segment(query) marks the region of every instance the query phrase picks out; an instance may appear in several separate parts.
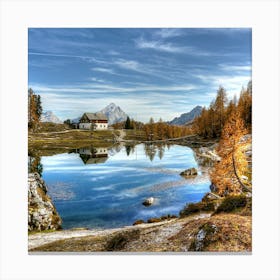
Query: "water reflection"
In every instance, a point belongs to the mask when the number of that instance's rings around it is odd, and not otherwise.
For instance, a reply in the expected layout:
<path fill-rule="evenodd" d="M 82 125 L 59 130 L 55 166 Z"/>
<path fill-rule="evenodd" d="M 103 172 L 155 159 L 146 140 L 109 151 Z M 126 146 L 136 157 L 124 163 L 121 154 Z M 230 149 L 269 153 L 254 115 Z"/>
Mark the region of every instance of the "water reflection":
<path fill-rule="evenodd" d="M 144 148 L 146 156 L 150 159 L 151 163 L 153 161 L 157 153 L 159 159 L 161 160 L 164 156 L 164 153 L 166 145 L 160 144 L 145 144 L 145 146 Z"/>
<path fill-rule="evenodd" d="M 97 164 L 106 162 L 106 161 L 108 158 L 108 149 L 105 147 L 95 147 L 91 146 L 89 147 L 81 148 L 77 150 L 84 164 Z"/>
<path fill-rule="evenodd" d="M 177 215 L 180 210 L 189 202 L 199 201 L 209 189 L 209 181 L 207 173 L 200 172 L 194 180 L 186 180 L 180 176 L 180 172 L 191 167 L 198 168 L 191 148 L 174 145 L 169 146 L 152 143 L 146 145 L 142 144 L 136 146 L 132 145 L 115 146 L 108 148 L 90 146 L 56 154 L 46 151 L 38 151 L 38 155 L 44 155 L 41 160 L 37 155 L 31 154 L 35 157 L 29 162 L 36 166 L 44 165 L 42 176 L 49 188 L 49 194 L 55 204 L 58 211 L 63 220 L 63 228 L 79 227 L 106 228 L 117 227 L 131 224 L 138 219 L 146 219 L 162 215 L 173 214 Z M 147 210 L 141 203 L 148 197 L 155 197 L 155 203 Z"/>
<path fill-rule="evenodd" d="M 129 154 L 134 154 L 135 150 L 135 145 L 126 145 L 125 147 L 127 156 L 131 155 Z"/>

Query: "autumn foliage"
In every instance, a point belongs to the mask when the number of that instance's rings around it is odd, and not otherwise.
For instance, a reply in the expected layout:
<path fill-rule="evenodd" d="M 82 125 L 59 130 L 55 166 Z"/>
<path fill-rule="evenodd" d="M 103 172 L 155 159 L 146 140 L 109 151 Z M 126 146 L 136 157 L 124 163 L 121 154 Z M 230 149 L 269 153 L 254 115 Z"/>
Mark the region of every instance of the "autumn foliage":
<path fill-rule="evenodd" d="M 145 135 L 146 139 L 150 141 L 157 140 L 162 140 L 174 138 L 177 138 L 192 134 L 194 132 L 193 131 L 191 127 L 183 126 L 178 126 L 170 125 L 164 122 L 161 119 L 157 122 L 153 122 L 155 121 L 151 118 L 149 122 L 150 123 L 145 124 L 143 128 Z"/>
<path fill-rule="evenodd" d="M 218 89 L 216 97 L 214 101 L 210 104 L 209 108 L 203 108 L 201 115 L 194 120 L 193 128 L 195 133 L 205 138 L 217 138 L 221 137 L 223 128 L 227 120 L 230 116 L 232 112 L 236 110 L 239 111 L 241 117 L 244 122 L 245 127 L 247 128 L 249 132 L 251 131 L 252 117 L 252 84 L 250 81 L 246 89 L 242 89 L 238 102 L 235 96 L 232 100 L 228 101 L 226 90 L 222 87 Z"/>
<path fill-rule="evenodd" d="M 39 122 L 40 124 L 40 119 L 42 112 L 41 99 L 40 95 L 36 95 L 32 89 L 30 88 L 28 91 L 28 127 L 34 131 L 35 130 L 37 130 L 38 126 Z"/>
<path fill-rule="evenodd" d="M 242 193 L 244 189 L 242 179 L 242 175 L 246 173 L 248 168 L 248 164 L 243 150 L 242 138 L 247 132 L 245 127 L 244 122 L 238 110 L 234 110 L 229 117 L 223 129 L 221 139 L 217 151 L 220 157 L 221 157 L 221 161 L 216 163 L 210 175 L 212 183 L 216 186 L 216 191 L 219 195 L 224 196 L 231 194 L 238 194 Z"/>
<path fill-rule="evenodd" d="M 246 144 L 244 140 L 244 135 L 251 133 L 252 127 L 252 83 L 249 81 L 247 89 L 242 89 L 238 101 L 236 97 L 228 102 L 227 94 L 224 88 L 220 87 L 217 92 L 216 98 L 210 105 L 208 109 L 203 108 L 201 115 L 195 119 L 193 127 L 194 131 L 199 135 L 205 138 L 220 138 L 220 139 L 217 151 L 222 161 L 216 163 L 210 175 L 211 180 L 215 187 L 215 192 L 221 196 L 226 196 L 232 194 L 239 194 L 244 191 L 250 191 L 250 186 L 248 186 L 248 181 L 244 181 L 248 174 L 248 163 L 244 151 L 244 147 Z"/>

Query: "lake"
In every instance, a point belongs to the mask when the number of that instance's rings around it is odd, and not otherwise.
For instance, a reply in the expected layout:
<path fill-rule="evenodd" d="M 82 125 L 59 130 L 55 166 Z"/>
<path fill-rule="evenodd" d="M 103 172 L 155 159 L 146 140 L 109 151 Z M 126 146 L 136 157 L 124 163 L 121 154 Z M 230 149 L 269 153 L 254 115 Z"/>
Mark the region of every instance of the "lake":
<path fill-rule="evenodd" d="M 196 162 L 191 148 L 177 145 L 161 146 L 140 144 L 133 147 L 126 146 L 111 148 L 101 148 L 87 147 L 75 150 L 73 152 L 41 157 L 41 163 L 43 167 L 42 176 L 48 187 L 48 193 L 51 197 L 63 221 L 62 228 L 67 229 L 76 227 L 99 228 L 113 228 L 128 225 L 139 219 L 147 220 L 149 218 L 170 214 L 178 215 L 179 212 L 188 202 L 198 202 L 209 189 L 210 182 L 207 172 L 202 172 Z M 180 172 L 191 167 L 196 167 L 200 173 L 196 178 L 186 179 L 180 176 Z M 155 203 L 148 207 L 141 204 L 147 197 L 155 197 Z"/>

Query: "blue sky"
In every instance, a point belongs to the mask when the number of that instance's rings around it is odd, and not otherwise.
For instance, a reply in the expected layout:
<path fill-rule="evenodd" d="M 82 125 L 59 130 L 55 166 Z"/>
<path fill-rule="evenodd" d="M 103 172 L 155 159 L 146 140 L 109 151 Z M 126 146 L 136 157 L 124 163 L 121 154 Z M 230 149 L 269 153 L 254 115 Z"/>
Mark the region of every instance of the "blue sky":
<path fill-rule="evenodd" d="M 251 77 L 251 29 L 241 28 L 215 28 L 211 29 L 201 28 L 173 28 L 169 29 L 151 28 L 136 29 L 132 28 L 30 28 L 28 36 L 28 66 L 29 86 L 42 97 L 43 111 L 53 111 L 60 119 L 75 118 L 79 116 L 84 112 L 97 112 L 112 102 L 118 105 L 132 118 L 146 122 L 152 116 L 156 121 L 161 117 L 165 122 L 189 111 L 197 105 L 208 106 L 215 97 L 217 90 L 220 85 L 225 88 L 230 98 L 239 94 L 242 86 L 246 86 Z"/>

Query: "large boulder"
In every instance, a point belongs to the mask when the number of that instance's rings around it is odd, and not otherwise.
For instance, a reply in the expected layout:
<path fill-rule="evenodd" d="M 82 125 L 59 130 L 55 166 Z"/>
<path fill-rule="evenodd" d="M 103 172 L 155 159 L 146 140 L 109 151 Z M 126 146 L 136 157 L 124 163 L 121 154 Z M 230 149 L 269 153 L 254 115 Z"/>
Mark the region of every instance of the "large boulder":
<path fill-rule="evenodd" d="M 47 188 L 45 183 L 39 175 L 38 173 L 30 173 L 28 176 L 28 230 L 31 231 L 54 230 L 61 228 L 62 221 L 55 208 L 50 198 L 47 194 Z"/>
<path fill-rule="evenodd" d="M 190 177 L 197 176 L 198 174 L 197 170 L 194 168 L 190 168 L 188 169 L 187 169 L 184 171 L 180 173 L 180 175 L 186 177 Z"/>
<path fill-rule="evenodd" d="M 149 206 L 153 204 L 154 202 L 154 198 L 152 197 L 148 197 L 150 198 L 145 199 L 142 204 L 145 206 Z"/>

